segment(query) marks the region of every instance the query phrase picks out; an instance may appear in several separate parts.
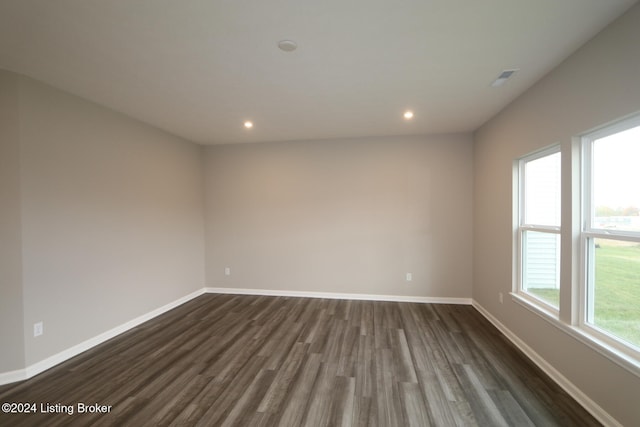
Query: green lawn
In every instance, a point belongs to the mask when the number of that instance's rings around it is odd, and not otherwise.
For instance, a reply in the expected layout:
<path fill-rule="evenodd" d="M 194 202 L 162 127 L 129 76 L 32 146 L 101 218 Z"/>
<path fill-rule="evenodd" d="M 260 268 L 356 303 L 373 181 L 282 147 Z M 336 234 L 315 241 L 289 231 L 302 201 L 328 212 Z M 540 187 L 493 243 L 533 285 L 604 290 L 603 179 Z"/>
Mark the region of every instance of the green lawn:
<path fill-rule="evenodd" d="M 599 239 L 595 257 L 596 268 L 595 277 L 595 306 L 593 324 L 635 345 L 640 347 L 640 245 L 627 245 L 605 240 Z M 559 298 L 558 290 L 552 289 L 529 289 L 530 293 L 545 301 L 557 307 Z"/>
<path fill-rule="evenodd" d="M 640 245 L 618 246 L 605 244 L 606 241 L 601 241 L 600 247 L 596 248 L 595 297 L 595 325 L 612 333 L 640 347 Z"/>
<path fill-rule="evenodd" d="M 559 289 L 537 288 L 532 288 L 527 291 L 542 300 L 557 308 L 559 307 Z"/>

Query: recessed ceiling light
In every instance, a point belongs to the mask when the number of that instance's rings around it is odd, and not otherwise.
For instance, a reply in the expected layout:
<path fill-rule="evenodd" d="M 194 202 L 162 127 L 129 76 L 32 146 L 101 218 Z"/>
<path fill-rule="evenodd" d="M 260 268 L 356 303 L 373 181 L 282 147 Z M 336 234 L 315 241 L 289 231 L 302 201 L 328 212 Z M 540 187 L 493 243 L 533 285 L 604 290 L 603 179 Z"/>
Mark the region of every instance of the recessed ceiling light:
<path fill-rule="evenodd" d="M 414 117 L 414 113 L 411 111 L 406 111 L 403 116 L 404 116 L 405 119 L 409 120 L 413 118 Z"/>
<path fill-rule="evenodd" d="M 248 129 L 252 128 L 253 127 L 253 123 L 250 121 L 245 121 L 244 123 L 244 127 Z"/>
<path fill-rule="evenodd" d="M 291 40 L 282 40 L 278 42 L 278 47 L 282 50 L 286 52 L 291 52 L 297 49 L 297 43 Z"/>

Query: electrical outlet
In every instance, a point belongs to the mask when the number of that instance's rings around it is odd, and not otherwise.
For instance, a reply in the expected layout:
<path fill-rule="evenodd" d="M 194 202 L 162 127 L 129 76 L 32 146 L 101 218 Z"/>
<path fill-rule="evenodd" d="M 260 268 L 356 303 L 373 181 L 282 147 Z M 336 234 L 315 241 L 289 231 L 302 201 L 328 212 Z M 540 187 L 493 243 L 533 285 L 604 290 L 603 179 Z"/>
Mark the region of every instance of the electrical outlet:
<path fill-rule="evenodd" d="M 406 273 L 406 281 L 412 281 L 412 273 Z"/>
<path fill-rule="evenodd" d="M 499 303 L 501 303 L 502 305 L 503 301 L 503 293 L 501 292 L 498 293 L 498 297 Z"/>
<path fill-rule="evenodd" d="M 224 272 L 226 276 L 230 276 L 231 275 L 231 271 L 230 267 L 225 267 Z"/>
<path fill-rule="evenodd" d="M 43 323 L 42 321 L 34 324 L 33 328 L 33 332 L 35 338 L 36 337 L 43 335 Z"/>

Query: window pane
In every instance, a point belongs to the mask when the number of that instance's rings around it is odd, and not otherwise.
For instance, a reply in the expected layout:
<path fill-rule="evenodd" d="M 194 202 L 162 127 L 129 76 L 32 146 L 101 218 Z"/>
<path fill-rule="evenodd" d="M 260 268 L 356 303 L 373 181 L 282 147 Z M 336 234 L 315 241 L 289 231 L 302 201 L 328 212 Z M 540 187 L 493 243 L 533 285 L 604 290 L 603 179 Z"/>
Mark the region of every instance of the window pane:
<path fill-rule="evenodd" d="M 555 307 L 559 307 L 559 288 L 560 266 L 560 234 L 529 231 L 524 231 L 523 236 L 523 290 Z"/>
<path fill-rule="evenodd" d="M 640 158 L 640 126 L 610 136 L 595 140 L 593 144 L 593 203 L 595 211 L 591 226 L 594 228 L 633 231 L 640 231 L 640 168 L 638 162 Z"/>
<path fill-rule="evenodd" d="M 530 224 L 554 226 L 560 226 L 560 211 L 561 207 L 560 190 L 560 152 L 530 161 L 525 164 L 524 213 L 525 213 L 524 224 Z"/>
<path fill-rule="evenodd" d="M 608 239 L 596 239 L 592 248 L 595 269 L 591 291 L 589 293 L 588 322 L 640 348 L 640 244 L 636 242 L 630 242 Z"/>

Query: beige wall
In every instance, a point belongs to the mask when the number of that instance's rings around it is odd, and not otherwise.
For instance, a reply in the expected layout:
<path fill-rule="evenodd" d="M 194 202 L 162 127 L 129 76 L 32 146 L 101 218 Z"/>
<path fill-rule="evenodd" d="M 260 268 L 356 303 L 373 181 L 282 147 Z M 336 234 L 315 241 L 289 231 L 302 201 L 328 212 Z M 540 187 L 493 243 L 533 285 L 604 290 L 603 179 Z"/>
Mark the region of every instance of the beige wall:
<path fill-rule="evenodd" d="M 286 142 L 206 147 L 206 208 L 207 213 L 206 260 L 208 286 L 218 287 L 439 297 L 469 298 L 471 294 L 472 146 L 470 134 L 426 137 L 397 137 L 301 142 Z M 413 282 L 405 282 L 406 272 L 413 273 Z M 231 276 L 224 276 L 224 267 L 231 267 Z"/>
<path fill-rule="evenodd" d="M 24 368 L 23 305 L 22 278 L 21 217 L 20 200 L 20 162 L 18 102 L 18 76 L 0 70 L 0 238 L 0 374 Z"/>
<path fill-rule="evenodd" d="M 498 292 L 508 293 L 512 288 L 512 166 L 515 158 L 552 143 L 561 143 L 563 159 L 563 249 L 570 248 L 572 240 L 571 229 L 571 169 L 570 152 L 572 136 L 640 110 L 640 6 L 635 6 L 629 12 L 590 42 L 479 130 L 475 133 L 474 275 L 473 297 L 485 308 L 623 425 L 637 425 L 640 420 L 640 406 L 638 402 L 640 379 L 507 298 L 503 304 L 498 304 Z M 578 264 L 569 262 L 569 257 L 563 261 L 562 285 L 567 291 Z"/>
<path fill-rule="evenodd" d="M 204 241 L 202 147 L 169 135 L 109 110 L 21 76 L 19 81 L 21 221 L 22 231 L 25 360 L 28 366 L 202 288 L 204 284 Z M 33 323 L 44 321 L 44 336 L 33 338 Z"/>

